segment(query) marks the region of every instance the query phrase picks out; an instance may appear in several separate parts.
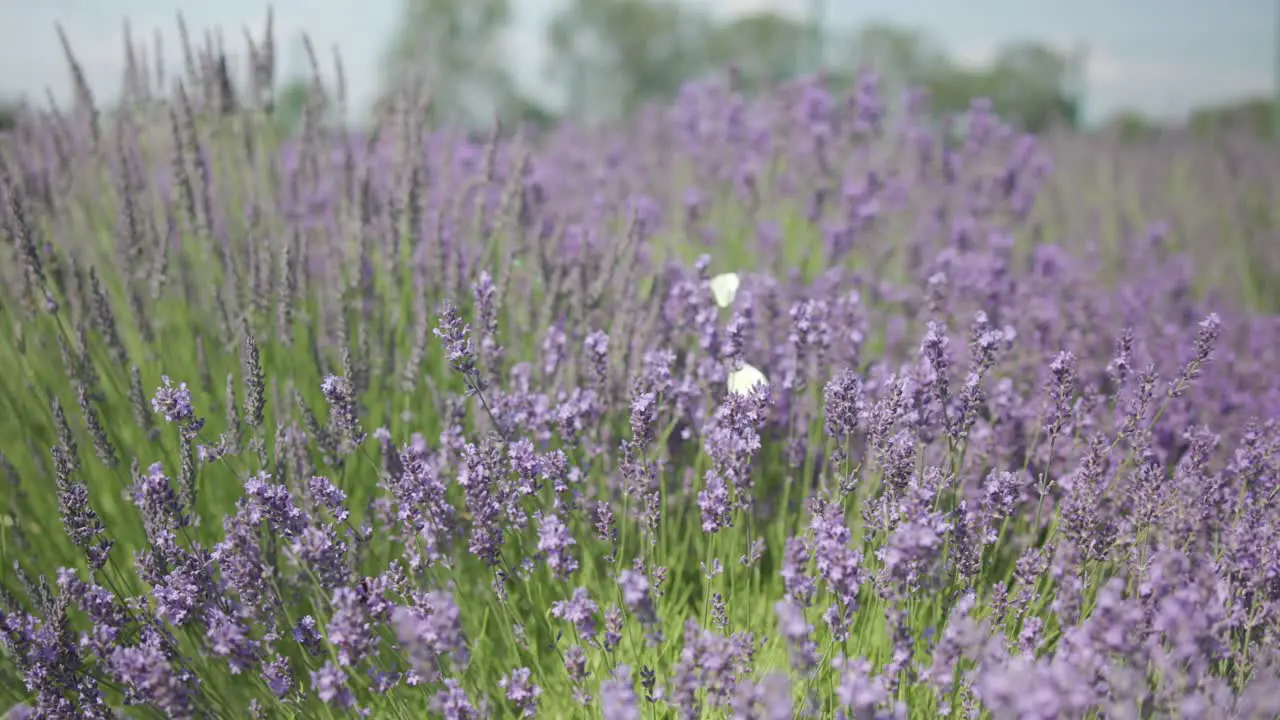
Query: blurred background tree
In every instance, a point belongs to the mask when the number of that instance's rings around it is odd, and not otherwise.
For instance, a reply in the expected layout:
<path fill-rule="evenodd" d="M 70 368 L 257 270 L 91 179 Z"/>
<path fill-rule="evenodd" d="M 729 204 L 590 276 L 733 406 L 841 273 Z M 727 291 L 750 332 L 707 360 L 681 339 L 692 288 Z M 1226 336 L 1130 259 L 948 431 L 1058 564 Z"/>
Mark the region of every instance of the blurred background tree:
<path fill-rule="evenodd" d="M 786 80 L 801 71 L 813 37 L 810 27 L 795 18 L 772 12 L 751 13 L 718 23 L 705 14 L 673 0 L 573 0 L 556 17 L 546 32 L 551 55 L 550 76 L 571 100 L 569 110 L 600 118 L 630 113 L 645 102 L 670 98 L 684 80 L 731 66 L 738 68 L 747 89 Z M 1029 130 L 1041 130 L 1053 122 L 1076 123 L 1075 100 L 1070 96 L 1071 58 L 1046 44 L 1024 40 L 1005 45 L 987 67 L 961 67 L 939 42 L 921 29 L 875 22 L 845 36 L 829 38 L 823 44 L 836 49 L 837 67 L 876 70 L 885 88 L 895 94 L 909 86 L 922 85 L 930 90 L 938 112 L 962 112 L 976 95 L 989 96 L 999 112 Z"/>
<path fill-rule="evenodd" d="M 1074 126 L 1078 119 L 1075 97 L 1071 97 L 1071 58 L 1056 49 L 1036 41 L 1020 40 L 1005 44 L 988 65 L 977 67 L 961 65 L 951 58 L 943 47 L 923 30 L 873 23 L 854 33 L 847 45 L 849 61 L 857 67 L 877 71 L 885 87 L 897 93 L 910 86 L 920 86 L 929 90 L 934 111 L 942 113 L 964 112 L 974 97 L 988 97 L 1002 116 L 1028 130 L 1043 130 L 1055 121 Z"/>
<path fill-rule="evenodd" d="M 739 71 L 744 89 L 755 90 L 776 84 L 794 76 L 802 66 L 812 37 L 810 28 L 792 18 L 773 12 L 760 12 L 739 17 L 725 23 L 711 26 L 705 46 L 706 60 L 710 67 L 732 67 Z"/>
<path fill-rule="evenodd" d="M 425 88 L 429 97 L 427 122 L 460 124 L 483 132 L 497 118 L 509 129 L 521 122 L 546 129 L 565 117 L 593 121 L 625 117 L 648 103 L 669 101 L 686 81 L 735 69 L 739 89 L 751 93 L 821 67 L 833 90 L 848 85 L 861 70 L 875 70 L 893 109 L 905 88 L 916 86 L 929 90 L 935 114 L 962 113 L 976 96 L 989 98 L 1002 116 L 1025 129 L 1038 132 L 1056 124 L 1082 130 L 1083 53 L 1028 39 L 1008 41 L 984 63 L 961 62 L 926 29 L 885 22 L 821 33 L 802 16 L 766 10 L 718 19 L 687 0 L 566 0 L 542 30 L 547 57 L 540 81 L 518 72 L 510 49 L 516 0 L 401 0 L 400 17 L 382 58 L 382 89 L 373 106 L 385 110 L 394 94 L 408 83 Z M 1240 131 L 1270 135 L 1270 98 L 1252 98 L 1196 110 L 1187 121 L 1194 129 L 1206 132 Z M 272 123 L 287 133 L 297 129 L 312 94 L 312 63 L 305 57 L 293 63 L 273 93 Z M 1167 123 L 1132 112 L 1123 112 L 1093 127 L 1135 142 L 1181 123 Z M 12 127 L 19 104 L 15 98 L 0 98 L 0 132 Z M 267 46 L 273 29 L 269 19 L 263 38 L 245 30 L 259 48 Z M 237 85 L 249 69 L 242 66 L 230 70 Z"/>
<path fill-rule="evenodd" d="M 19 107 L 18 103 L 5 100 L 0 100 L 0 132 L 11 130 L 16 122 Z"/>
<path fill-rule="evenodd" d="M 1161 128 L 1158 124 L 1141 114 L 1133 111 L 1125 111 L 1116 114 L 1107 120 L 1102 129 L 1106 132 L 1111 133 L 1123 141 L 1132 142 L 1144 141 L 1157 136 Z"/>
<path fill-rule="evenodd" d="M 1255 133 L 1268 138 L 1272 133 L 1272 122 L 1273 102 L 1271 98 L 1262 97 L 1245 99 L 1237 102 L 1200 108 L 1193 112 L 1190 119 L 1191 126 L 1201 132 L 1218 133 L 1229 131 L 1242 131 Z"/>
<path fill-rule="evenodd" d="M 279 127 L 287 132 L 299 127 L 307 104 L 310 99 L 313 84 L 308 80 L 303 78 L 293 78 L 282 84 L 276 91 L 273 114 L 273 118 Z"/>
<path fill-rule="evenodd" d="M 429 111 L 432 120 L 456 122 L 472 126 L 488 124 L 492 119 L 545 121 L 547 113 L 538 102 L 522 93 L 512 75 L 506 45 L 506 33 L 512 22 L 511 0 L 403 0 L 401 18 L 384 59 L 385 83 L 388 93 L 407 84 L 421 84 L 429 88 L 431 100 Z"/>
<path fill-rule="evenodd" d="M 879 75 L 882 85 L 891 92 L 900 92 L 909 87 L 941 83 L 949 79 L 949 75 L 958 71 L 942 46 L 934 39 L 922 30 L 897 26 L 885 23 L 873 23 L 860 28 L 841 44 L 845 49 L 844 57 L 851 67 L 875 71 Z"/>
<path fill-rule="evenodd" d="M 713 28 L 706 15 L 673 0 L 571 0 L 546 27 L 545 39 L 552 55 L 546 71 L 548 79 L 561 85 L 571 115 L 591 119 L 631 114 L 647 102 L 672 97 L 684 81 L 703 74 L 711 68 L 705 46 Z"/>
<path fill-rule="evenodd" d="M 685 81 L 735 67 L 746 92 L 786 80 L 812 68 L 815 29 L 799 16 L 765 10 L 721 20 L 682 0 L 567 0 L 543 30 L 548 56 L 538 94 L 533 94 L 517 80 L 508 46 L 515 0 L 402 0 L 401 17 L 383 62 L 387 93 L 407 82 L 422 82 L 430 88 L 432 119 L 486 127 L 494 117 L 549 126 L 563 115 L 586 120 L 602 120 L 630 115 L 646 103 L 670 100 Z M 929 89 L 936 113 L 962 112 L 976 96 L 990 97 L 998 113 L 1026 130 L 1041 131 L 1054 124 L 1080 128 L 1083 53 L 1028 39 L 1008 41 L 985 64 L 961 63 L 925 29 L 878 21 L 846 32 L 825 32 L 821 37 L 828 74 L 848 78 L 860 69 L 874 69 L 892 99 L 910 85 Z M 1262 102 L 1206 110 L 1194 119 L 1201 126 L 1245 125 L 1265 130 Z M 1134 116 L 1124 119 L 1133 134 L 1151 120 Z"/>

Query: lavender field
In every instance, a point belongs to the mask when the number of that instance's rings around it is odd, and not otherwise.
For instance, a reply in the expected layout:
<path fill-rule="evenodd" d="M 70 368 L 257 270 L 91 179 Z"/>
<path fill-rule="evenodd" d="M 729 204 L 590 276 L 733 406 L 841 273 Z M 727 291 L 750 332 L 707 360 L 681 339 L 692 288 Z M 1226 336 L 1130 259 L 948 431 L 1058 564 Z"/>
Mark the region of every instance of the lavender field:
<path fill-rule="evenodd" d="M 616 126 L 497 130 L 487 139 L 421 124 L 427 93 L 407 90 L 371 130 L 346 132 L 309 111 L 297 136 L 276 133 L 258 108 L 263 87 L 233 89 L 196 56 L 167 103 L 146 92 L 155 74 L 137 67 L 126 112 L 99 111 L 83 85 L 75 107 L 29 113 L 0 147 L 2 228 L 0 510 L 0 708 L 11 718 L 858 718 L 1275 718 L 1280 714 L 1280 154 L 1260 139 L 1169 134 L 1134 145 L 1100 136 L 1025 136 L 1002 124 L 980 99 L 949 127 L 930 120 L 925 97 L 883 93 L 869 74 L 847 93 L 811 77 L 747 98 L 726 77 L 689 85 L 673 103 Z"/>

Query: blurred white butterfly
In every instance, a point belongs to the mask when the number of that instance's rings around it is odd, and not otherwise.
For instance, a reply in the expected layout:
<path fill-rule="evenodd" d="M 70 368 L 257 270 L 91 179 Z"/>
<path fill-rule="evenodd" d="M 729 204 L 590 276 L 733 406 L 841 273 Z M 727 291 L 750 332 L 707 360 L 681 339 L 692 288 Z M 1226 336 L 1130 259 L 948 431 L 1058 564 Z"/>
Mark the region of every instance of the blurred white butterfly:
<path fill-rule="evenodd" d="M 740 277 L 735 273 L 723 273 L 712 278 L 709 282 L 711 290 L 717 305 L 722 308 L 729 307 L 733 302 L 740 284 Z"/>
<path fill-rule="evenodd" d="M 739 369 L 729 374 L 727 384 L 730 393 L 741 394 L 746 394 L 758 385 L 769 385 L 768 381 L 764 374 L 757 368 L 749 364 L 744 363 Z"/>

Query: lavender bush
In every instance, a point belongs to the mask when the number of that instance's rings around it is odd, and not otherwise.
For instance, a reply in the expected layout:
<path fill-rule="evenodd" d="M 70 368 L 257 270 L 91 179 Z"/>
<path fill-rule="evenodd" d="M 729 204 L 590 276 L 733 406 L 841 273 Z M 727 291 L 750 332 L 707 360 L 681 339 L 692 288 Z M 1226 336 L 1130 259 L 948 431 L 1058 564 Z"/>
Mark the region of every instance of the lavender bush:
<path fill-rule="evenodd" d="M 31 112 L 3 148 L 0 222 L 11 253 L 3 268 L 3 479 L 0 701 L 23 717 L 753 718 L 1074 717 L 1270 718 L 1280 713 L 1280 322 L 1275 303 L 1272 151 L 1245 141 L 1113 149 L 1103 141 L 1018 135 L 978 101 L 955 128 L 933 128 L 919 95 L 898 109 L 868 75 L 847 95 L 808 78 L 748 99 L 723 80 L 689 85 L 677 100 L 622 127 L 497 134 L 483 142 L 418 125 L 426 95 L 408 91 L 366 136 L 327 130 L 314 103 L 299 138 L 277 138 L 258 113 L 273 60 L 269 41 L 252 49 L 256 83 L 236 94 L 215 54 L 195 51 L 168 104 L 153 98 L 154 70 L 131 58 L 126 113 L 99 114 L 82 80 L 71 112 Z"/>

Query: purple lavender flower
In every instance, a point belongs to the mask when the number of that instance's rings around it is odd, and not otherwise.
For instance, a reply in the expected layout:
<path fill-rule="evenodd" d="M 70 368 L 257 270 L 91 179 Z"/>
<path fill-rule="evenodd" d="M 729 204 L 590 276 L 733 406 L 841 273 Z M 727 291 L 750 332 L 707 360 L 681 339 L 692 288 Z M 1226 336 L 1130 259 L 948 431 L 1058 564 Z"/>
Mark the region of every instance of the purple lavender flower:
<path fill-rule="evenodd" d="M 526 667 L 521 667 L 502 677 L 499 681 L 499 688 L 505 692 L 506 699 L 512 704 L 521 717 L 531 718 L 537 715 L 538 700 L 542 693 L 541 688 L 532 682 L 530 669 Z"/>
<path fill-rule="evenodd" d="M 576 543 L 569 529 L 556 514 L 547 514 L 543 519 L 539 530 L 538 551 L 544 554 L 549 568 L 556 579 L 567 579 L 578 567 L 578 560 L 569 552 Z"/>
<path fill-rule="evenodd" d="M 352 667 L 357 665 L 375 648 L 376 640 L 371 628 L 371 618 L 365 603 L 358 593 L 353 589 L 341 586 L 333 591 L 331 603 L 334 609 L 327 630 L 329 640 L 336 650 L 338 664 L 343 667 Z"/>
<path fill-rule="evenodd" d="M 652 392 L 639 392 L 632 395 L 631 406 L 630 425 L 634 442 L 641 448 L 647 447 L 654 439 L 654 427 L 656 408 L 656 395 Z"/>
<path fill-rule="evenodd" d="M 597 330 L 588 334 L 584 342 L 584 348 L 586 352 L 588 365 L 592 373 L 592 381 L 598 387 L 604 387 L 608 380 L 608 370 L 609 359 L 608 355 L 609 341 L 608 335 L 601 331 Z"/>
<path fill-rule="evenodd" d="M 290 667 L 290 663 L 287 657 L 277 655 L 271 660 L 263 664 L 262 671 L 262 677 L 268 688 L 277 698 L 284 698 L 292 692 L 295 686 L 294 679 Z"/>
<path fill-rule="evenodd" d="M 1049 397 L 1050 403 L 1044 422 L 1044 433 L 1047 438 L 1052 439 L 1060 435 L 1070 419 L 1072 410 L 1071 404 L 1074 395 L 1076 382 L 1076 356 L 1070 352 L 1064 351 L 1057 355 L 1050 365 L 1051 379 Z"/>
<path fill-rule="evenodd" d="M 934 648 L 931 663 L 922 673 L 922 679 L 932 687 L 938 695 L 950 695 L 955 683 L 957 666 L 964 653 L 980 643 L 983 638 L 977 636 L 982 632 L 969 616 L 976 602 L 976 596 L 972 593 L 967 593 L 959 599 L 951 609 L 941 638 Z"/>
<path fill-rule="evenodd" d="M 38 713 L 37 709 L 25 703 L 19 703 L 10 707 L 3 715 L 3 720 L 38 720 Z"/>
<path fill-rule="evenodd" d="M 594 390 L 585 390 L 574 387 L 555 409 L 556 427 L 565 443 L 574 444 L 595 421 L 601 411 L 598 396 Z"/>
<path fill-rule="evenodd" d="M 839 717 L 848 718 L 889 717 L 881 713 L 891 705 L 890 695 L 881 678 L 874 675 L 871 670 L 871 664 L 863 658 L 850 659 L 841 657 L 834 660 L 832 665 L 839 673 L 839 680 L 835 694 L 839 704 Z M 900 715 L 905 718 L 905 707 Z"/>
<path fill-rule="evenodd" d="M 845 438 L 851 435 L 857 430 L 867 409 L 863 394 L 861 379 L 852 370 L 842 369 L 828 383 L 824 390 L 825 412 L 825 428 L 828 435 L 834 438 Z"/>
<path fill-rule="evenodd" d="M 1133 326 L 1125 326 L 1115 344 L 1115 353 L 1107 368 L 1108 374 L 1118 386 L 1124 386 L 1134 368 L 1134 350 L 1135 332 Z"/>
<path fill-rule="evenodd" d="M 340 523 L 347 520 L 349 513 L 345 507 L 346 495 L 342 490 L 338 488 L 327 478 L 320 476 L 313 476 L 308 482 L 307 486 L 312 498 L 331 513 L 335 521 Z"/>
<path fill-rule="evenodd" d="M 109 662 L 114 677 L 136 701 L 148 703 L 170 718 L 197 718 L 198 688 L 197 679 L 190 671 L 178 668 L 164 650 L 159 636 L 149 632 L 138 645 L 118 648 L 113 652 Z"/>
<path fill-rule="evenodd" d="M 570 681 L 576 684 L 580 684 L 588 677 L 587 658 L 585 650 L 580 645 L 573 645 L 565 650 L 563 659 L 566 671 Z"/>
<path fill-rule="evenodd" d="M 518 489 L 521 495 L 529 496 L 537 494 L 541 488 L 540 477 L 543 470 L 543 463 L 531 441 L 526 438 L 521 438 L 514 441 L 507 446 L 508 462 L 518 481 Z"/>
<path fill-rule="evenodd" d="M 728 367 L 739 367 L 745 362 L 744 353 L 747 347 L 748 337 L 753 325 L 753 316 L 748 306 L 736 310 L 725 328 L 724 337 L 720 353 Z"/>
<path fill-rule="evenodd" d="M 498 315 L 497 290 L 492 277 L 487 271 L 481 271 L 472 287 L 473 293 L 476 303 L 476 316 L 480 334 L 480 358 L 491 372 L 496 372 L 503 350 L 498 343 Z"/>
<path fill-rule="evenodd" d="M 132 489 L 133 502 L 142 514 L 144 524 L 148 530 L 148 535 L 153 536 L 164 530 L 173 530 L 185 524 L 186 519 L 183 515 L 177 494 L 165 473 L 162 463 L 152 463 L 145 475 L 139 476 Z"/>
<path fill-rule="evenodd" d="M 366 436 L 360 426 L 354 389 L 348 379 L 334 375 L 328 375 L 321 381 L 321 391 L 330 407 L 330 427 L 333 434 L 341 438 L 349 450 L 363 442 Z"/>
<path fill-rule="evenodd" d="M 614 672 L 612 677 L 601 683 L 600 692 L 600 701 L 602 717 L 608 720 L 640 720 L 642 715 L 630 676 L 630 668 L 625 665 L 620 665 Z"/>
<path fill-rule="evenodd" d="M 186 383 L 180 383 L 175 389 L 168 375 L 162 375 L 162 385 L 157 389 L 152 401 L 153 411 L 163 416 L 166 422 L 173 424 L 182 424 L 194 418 L 195 414 L 191 399 L 191 395 Z"/>
<path fill-rule="evenodd" d="M 439 675 L 442 663 L 448 659 L 459 665 L 465 665 L 469 659 L 469 652 L 461 624 L 461 614 L 451 595 L 443 592 L 431 592 L 417 598 L 413 607 L 398 606 L 391 611 L 390 619 L 398 642 L 413 664 L 416 672 L 424 679 L 429 682 Z"/>
<path fill-rule="evenodd" d="M 223 518 L 224 539 L 213 548 L 211 558 L 217 565 L 222 581 L 228 590 L 236 594 L 249 612 L 264 618 L 274 609 L 279 600 L 271 583 L 271 571 L 268 567 L 258 526 L 247 517 L 251 513 L 242 505 L 237 512 Z"/>
<path fill-rule="evenodd" d="M 207 628 L 206 637 L 210 651 L 216 656 L 226 659 L 232 675 L 237 675 L 251 668 L 258 662 L 260 654 L 260 643 L 251 637 L 249 628 L 242 621 L 215 607 L 206 614 L 205 623 Z"/>
<path fill-rule="evenodd" d="M 852 612 L 857 605 L 858 594 L 864 579 L 861 552 L 850 547 L 852 533 L 845 524 L 838 505 L 817 503 L 810 525 L 814 538 L 814 556 L 817 573 L 832 596 L 833 602 L 824 617 L 833 635 L 841 639 L 847 636 Z"/>
<path fill-rule="evenodd" d="M 337 666 L 330 661 L 326 661 L 319 669 L 310 673 L 311 687 L 317 698 L 323 702 L 337 708 L 351 708 L 354 704 L 354 697 L 348 685 L 346 674 Z"/>
<path fill-rule="evenodd" d="M 622 595 L 623 602 L 640 620 L 647 627 L 653 628 L 658 621 L 651 594 L 651 588 L 649 580 L 643 573 L 633 570 L 623 570 L 618 577 L 618 582 Z"/>
<path fill-rule="evenodd" d="M 621 642 L 624 621 L 622 611 L 617 605 L 608 607 L 604 614 L 604 632 L 602 638 L 602 643 L 606 652 L 611 652 L 616 649 Z"/>
<path fill-rule="evenodd" d="M 813 670 L 818 664 L 817 645 L 812 638 L 813 627 L 805 617 L 803 607 L 786 600 L 776 602 L 775 609 L 779 619 L 780 633 L 785 639 L 790 650 L 791 666 L 803 675 Z"/>
<path fill-rule="evenodd" d="M 698 494 L 698 505 L 701 511 L 703 532 L 713 534 L 721 530 L 732 526 L 731 506 L 729 488 L 719 473 L 712 469 L 707 471 L 705 489 Z"/>
<path fill-rule="evenodd" d="M 1170 387 L 1169 393 L 1171 397 L 1179 397 L 1184 393 L 1189 385 L 1199 379 L 1203 368 L 1213 357 L 1215 347 L 1218 341 L 1221 329 L 1221 319 L 1217 313 L 1211 313 L 1198 324 L 1199 331 L 1193 345 L 1192 358 L 1184 364 L 1179 373 L 1178 377 Z"/>
<path fill-rule="evenodd" d="M 479 447 L 469 444 L 464 445 L 457 481 L 464 491 L 466 506 L 471 515 L 472 524 L 469 548 L 472 553 L 490 565 L 497 564 L 506 535 L 500 522 L 503 506 L 495 495 L 495 479 L 502 469 L 500 449 L 489 444 Z"/>
<path fill-rule="evenodd" d="M 318 654 L 322 649 L 323 640 L 319 632 L 316 622 L 312 616 L 308 615 L 303 617 L 297 622 L 292 631 L 292 635 L 297 643 L 311 654 Z"/>
<path fill-rule="evenodd" d="M 446 361 L 453 370 L 463 375 L 467 382 L 469 394 L 482 391 L 483 385 L 470 339 L 470 326 L 465 323 L 452 303 L 446 302 L 440 311 L 439 326 L 432 331 L 441 341 L 446 353 Z"/>
<path fill-rule="evenodd" d="M 117 639 L 131 626 L 132 621 L 127 611 L 110 591 L 100 586 L 80 580 L 72 569 L 61 568 L 57 576 L 57 584 L 63 595 L 80 608 L 92 623 L 91 631 L 82 636 L 81 644 L 89 649 L 98 657 L 109 657 L 116 644 Z"/>
<path fill-rule="evenodd" d="M 318 579 L 325 591 L 345 585 L 351 573 L 348 556 L 349 546 L 339 538 L 333 528 L 327 527 L 308 526 L 288 545 L 288 553 L 299 565 L 308 569 Z"/>
<path fill-rule="evenodd" d="M 754 648 L 754 639 L 747 633 L 727 637 L 699 628 L 695 620 L 690 620 L 685 623 L 680 658 L 672 672 L 670 701 L 683 719 L 698 717 L 701 709 L 699 691 L 703 691 L 706 704 L 713 708 L 729 706 L 735 696 L 737 687 L 749 670 Z"/>
<path fill-rule="evenodd" d="M 795 716 L 790 678 L 786 672 L 772 672 L 762 677 L 759 682 L 743 681 L 739 683 L 732 704 L 733 718 L 751 718 L 761 720 L 789 720 Z"/>
<path fill-rule="evenodd" d="M 285 538 L 294 538 L 301 534 L 309 525 L 310 519 L 297 505 L 290 489 L 279 482 L 274 482 L 272 477 L 263 471 L 247 479 L 244 486 L 245 494 L 244 501 L 248 516 L 255 523 L 265 519 L 271 531 Z"/>
<path fill-rule="evenodd" d="M 83 551 L 91 568 L 98 569 L 106 565 L 113 544 L 100 517 L 90 504 L 88 486 L 73 479 L 75 464 L 67 449 L 62 446 L 54 446 L 51 450 L 54 467 L 54 479 L 57 490 L 58 510 L 65 530 L 72 543 Z"/>
<path fill-rule="evenodd" d="M 544 375 L 548 378 L 553 378 L 559 368 L 564 355 L 564 349 L 568 339 L 560 322 L 557 322 L 548 327 L 541 348 Z"/>
<path fill-rule="evenodd" d="M 941 550 L 952 524 L 942 512 L 933 510 L 936 491 L 934 484 L 926 478 L 913 478 L 902 498 L 893 510 L 896 521 L 887 541 L 876 553 L 884 564 L 883 574 L 897 583 L 903 592 L 911 593 L 920 587 L 920 583 L 934 570 L 941 559 Z M 927 473 L 941 474 L 935 468 Z"/>
<path fill-rule="evenodd" d="M 951 359 L 949 348 L 950 340 L 943 325 L 930 321 L 920 350 L 925 363 L 926 372 L 924 380 L 927 391 L 931 393 L 941 408 L 946 409 L 951 401 L 948 387 Z"/>
<path fill-rule="evenodd" d="M 444 682 L 445 687 L 432 696 L 430 705 L 433 712 L 438 714 L 445 720 L 478 720 L 485 715 L 473 704 L 465 691 L 454 678 L 446 678 Z"/>
<path fill-rule="evenodd" d="M 593 637 L 596 631 L 595 616 L 599 609 L 597 604 L 591 599 L 589 591 L 585 588 L 579 587 L 574 590 L 571 599 L 556 602 L 552 604 L 551 611 L 552 616 L 570 623 L 574 626 L 575 632 L 582 636 Z"/>
<path fill-rule="evenodd" d="M 809 607 L 816 592 L 816 584 L 808 572 L 809 552 L 803 539 L 796 537 L 786 539 L 781 575 L 784 585 L 785 596 L 804 607 Z"/>
<path fill-rule="evenodd" d="M 156 616 L 176 626 L 182 626 L 199 621 L 201 612 L 211 604 L 216 596 L 216 588 L 211 572 L 211 559 L 206 552 L 196 549 L 185 551 L 174 548 L 170 560 L 176 562 L 167 575 L 157 581 L 152 590 Z"/>
<path fill-rule="evenodd" d="M 767 385 L 759 385 L 747 394 L 730 393 L 716 411 L 706 432 L 704 446 L 712 461 L 712 468 L 735 492 L 735 507 L 749 508 L 753 500 L 752 489 L 751 464 L 762 446 L 761 431 L 767 419 L 771 394 Z M 711 507 L 718 509 L 718 500 Z"/>

